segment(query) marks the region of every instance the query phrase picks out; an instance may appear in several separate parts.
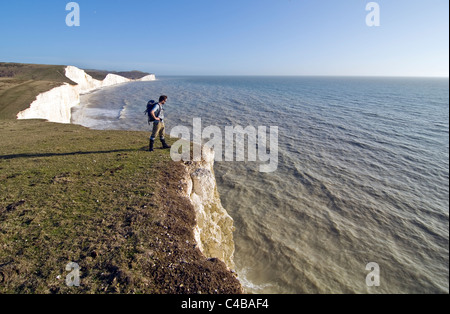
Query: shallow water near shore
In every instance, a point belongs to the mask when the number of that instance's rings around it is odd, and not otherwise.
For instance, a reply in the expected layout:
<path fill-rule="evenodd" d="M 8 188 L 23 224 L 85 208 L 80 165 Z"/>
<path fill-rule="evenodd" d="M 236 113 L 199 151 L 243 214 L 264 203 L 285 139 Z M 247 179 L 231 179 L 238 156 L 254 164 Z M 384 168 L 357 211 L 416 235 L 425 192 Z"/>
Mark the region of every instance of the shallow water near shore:
<path fill-rule="evenodd" d="M 223 205 L 235 221 L 236 231 L 234 235 L 236 246 L 235 261 L 240 280 L 251 293 L 449 293 L 449 90 L 448 79 L 388 78 L 268 77 L 163 77 L 154 82 L 136 82 L 105 89 L 83 96 L 81 105 L 73 110 L 72 122 L 96 129 L 150 130 L 143 112 L 147 101 L 165 93 L 170 98 L 165 108 L 167 128 L 182 125 L 192 128 L 193 118 L 201 117 L 203 126 L 215 125 L 222 129 L 228 125 L 279 127 L 279 162 L 277 172 L 260 173 L 256 164 L 251 162 L 216 162 L 215 172 Z M 376 262 L 380 268 L 380 287 L 366 285 L 366 264 Z"/>

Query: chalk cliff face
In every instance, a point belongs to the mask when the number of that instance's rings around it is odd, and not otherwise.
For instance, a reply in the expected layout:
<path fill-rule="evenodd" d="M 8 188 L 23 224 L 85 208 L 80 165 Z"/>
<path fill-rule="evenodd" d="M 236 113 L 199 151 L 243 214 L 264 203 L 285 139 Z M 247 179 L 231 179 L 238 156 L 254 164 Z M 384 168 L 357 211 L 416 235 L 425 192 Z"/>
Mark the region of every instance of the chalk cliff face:
<path fill-rule="evenodd" d="M 80 93 L 78 87 L 67 84 L 52 89 L 49 91 L 38 95 L 35 101 L 31 104 L 29 108 L 23 111 L 18 113 L 17 118 L 20 119 L 45 119 L 52 122 L 66 123 L 70 123 L 71 115 L 71 109 L 80 103 Z"/>
<path fill-rule="evenodd" d="M 78 84 L 73 86 L 66 83 L 63 85 L 41 94 L 37 96 L 36 100 L 31 104 L 29 108 L 21 112 L 17 116 L 18 119 L 45 119 L 51 122 L 64 123 L 68 124 L 71 120 L 71 109 L 75 106 L 79 105 L 80 101 L 80 95 L 84 94 L 103 87 L 111 86 L 127 82 L 135 81 L 113 74 L 108 74 L 103 81 L 97 80 L 93 78 L 82 70 L 73 66 L 68 66 L 65 70 L 66 77 Z M 156 79 L 154 75 L 149 75 L 136 81 L 152 81 Z"/>
<path fill-rule="evenodd" d="M 222 206 L 217 188 L 213 167 L 214 165 L 214 151 L 207 147 L 202 147 L 203 154 L 201 162 L 185 162 L 186 168 L 185 183 L 186 189 L 184 190 L 185 196 L 189 198 L 195 209 L 197 222 L 197 225 L 194 230 L 194 235 L 200 250 L 207 258 L 217 258 L 224 262 L 230 269 L 235 270 L 234 257 L 235 247 L 233 238 L 234 222 L 232 218 Z"/>
<path fill-rule="evenodd" d="M 102 87 L 102 81 L 97 80 L 93 78 L 82 70 L 73 66 L 67 66 L 65 72 L 66 77 L 76 83 L 80 93 L 87 93 L 91 91 Z"/>
<path fill-rule="evenodd" d="M 150 74 L 152 75 L 148 75 L 140 79 L 140 81 L 152 81 L 156 80 L 156 78 L 154 74 Z"/>

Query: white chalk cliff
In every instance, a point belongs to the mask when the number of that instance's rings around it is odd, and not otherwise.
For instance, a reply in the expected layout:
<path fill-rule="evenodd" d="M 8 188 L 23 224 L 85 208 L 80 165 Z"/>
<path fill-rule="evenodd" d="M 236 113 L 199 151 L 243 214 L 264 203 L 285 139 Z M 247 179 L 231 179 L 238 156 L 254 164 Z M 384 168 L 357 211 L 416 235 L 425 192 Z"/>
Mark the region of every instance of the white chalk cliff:
<path fill-rule="evenodd" d="M 17 114 L 17 119 L 44 119 L 52 122 L 63 123 L 67 124 L 71 122 L 71 109 L 80 104 L 80 95 L 105 87 L 133 81 L 152 81 L 156 79 L 154 75 L 149 75 L 137 80 L 133 80 L 114 74 L 108 74 L 103 81 L 97 80 L 93 78 L 84 71 L 73 66 L 67 66 L 65 70 L 65 76 L 77 84 L 76 86 L 65 83 L 61 86 L 52 89 L 37 96 L 36 100 L 32 103 L 29 108 Z"/>
<path fill-rule="evenodd" d="M 234 222 L 232 218 L 222 206 L 217 188 L 213 167 L 215 154 L 213 150 L 207 147 L 202 147 L 202 162 L 185 162 L 186 169 L 186 173 L 184 181 L 186 187 L 183 192 L 190 200 L 195 209 L 197 224 L 194 230 L 194 236 L 201 252 L 208 258 L 217 258 L 224 262 L 230 270 L 235 270 L 234 258 L 235 246 L 233 238 Z"/>

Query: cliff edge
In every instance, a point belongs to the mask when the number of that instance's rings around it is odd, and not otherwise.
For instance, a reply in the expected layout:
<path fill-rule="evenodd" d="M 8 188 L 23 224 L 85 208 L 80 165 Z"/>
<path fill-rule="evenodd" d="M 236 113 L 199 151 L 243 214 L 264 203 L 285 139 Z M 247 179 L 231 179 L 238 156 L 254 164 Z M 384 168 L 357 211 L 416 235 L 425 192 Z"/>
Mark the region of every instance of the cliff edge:
<path fill-rule="evenodd" d="M 16 118 L 20 120 L 27 119 L 44 119 L 50 122 L 69 124 L 71 121 L 71 112 L 72 108 L 80 104 L 80 95 L 88 93 L 101 88 L 134 81 L 152 81 L 156 79 L 154 75 L 148 75 L 137 80 L 130 79 L 114 74 L 108 74 L 103 81 L 95 79 L 83 70 L 73 66 L 67 66 L 65 69 L 65 77 L 71 81 L 76 83 L 76 85 L 72 85 L 68 83 L 63 83 L 63 85 L 54 88 L 37 96 L 35 101 L 31 103 L 29 108 L 18 113 Z"/>
<path fill-rule="evenodd" d="M 172 161 L 169 150 L 157 150 L 151 155 L 142 146 L 142 141 L 149 135 L 144 132 L 112 131 L 95 131 L 77 125 L 49 123 L 42 120 L 0 120 L 0 130 L 5 136 L 0 147 L 0 188 L 5 192 L 0 200 L 0 248 L 0 293 L 40 294 L 55 293 L 102 294 L 106 293 L 137 294 L 237 294 L 243 291 L 236 274 L 232 272 L 231 218 L 225 213 L 220 214 L 214 207 L 218 207 L 214 179 L 205 160 L 195 165 Z M 65 267 L 70 263 L 79 264 L 80 272 L 80 287 L 68 287 L 65 280 L 69 273 Z M 176 139 L 167 139 L 171 145 Z M 200 198 L 201 202 L 191 201 Z"/>
<path fill-rule="evenodd" d="M 185 163 L 186 172 L 184 180 L 185 186 L 183 193 L 190 201 L 194 208 L 196 215 L 196 225 L 194 229 L 194 236 L 202 253 L 209 258 L 217 258 L 224 262 L 230 270 L 235 270 L 234 257 L 235 247 L 233 238 L 234 222 L 232 218 L 222 206 L 217 187 L 214 171 L 214 160 L 215 154 L 213 150 L 203 145 L 202 150 L 202 161 L 198 162 L 190 161 Z"/>
<path fill-rule="evenodd" d="M 31 65 L 40 78 L 46 73 L 49 81 L 34 81 L 28 74 L 28 66 L 8 64 L 3 67 L 9 70 L 24 67 L 24 75 L 19 79 L 2 78 L 0 88 L 3 101 L 0 105 L 0 128 L 6 136 L 0 148 L 0 185 L 8 192 L 0 201 L 0 220 L 2 224 L 0 260 L 0 293 L 209 293 L 230 294 L 242 293 L 243 289 L 236 276 L 234 261 L 233 220 L 221 204 L 214 174 L 214 152 L 205 147 L 201 162 L 173 162 L 169 152 L 161 150 L 149 155 L 141 145 L 148 136 L 145 132 L 97 131 L 70 124 L 70 108 L 78 104 L 80 94 L 99 88 L 128 81 L 114 74 L 107 76 L 100 82 L 75 67 L 50 67 Z M 65 285 L 65 265 L 70 262 L 78 263 L 81 268 L 81 286 L 75 290 Z M 20 119 L 42 119 L 61 123 L 47 123 L 41 120 L 12 120 L 19 110 L 29 104 L 26 99 L 36 99 L 30 107 L 20 112 Z M 62 85 L 45 92 L 37 92 L 55 84 Z M 154 76 L 146 76 L 139 80 L 155 80 Z M 26 97 L 18 98 L 25 91 L 29 91 Z M 7 75 L 16 75 L 14 71 Z"/>

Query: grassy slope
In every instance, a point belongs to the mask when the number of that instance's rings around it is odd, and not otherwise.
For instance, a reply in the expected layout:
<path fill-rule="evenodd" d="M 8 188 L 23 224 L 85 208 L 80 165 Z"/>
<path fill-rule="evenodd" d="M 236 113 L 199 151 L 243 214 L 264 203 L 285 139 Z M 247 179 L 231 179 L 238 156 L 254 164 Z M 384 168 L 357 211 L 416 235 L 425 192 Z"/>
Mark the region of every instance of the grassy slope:
<path fill-rule="evenodd" d="M 76 84 L 64 76 L 65 70 L 65 66 L 61 66 L 8 63 L 0 63 L 0 119 L 14 119 L 18 112 L 25 110 L 35 99 L 38 94 L 47 91 L 64 83 Z"/>
<path fill-rule="evenodd" d="M 198 293 L 239 293 L 240 284 L 221 261 L 205 259 L 195 245 L 192 228 L 195 224 L 195 213 L 188 200 L 178 193 L 182 187 L 180 182 L 185 170 L 181 164 L 171 161 L 168 150 L 158 150 L 151 154 L 145 151 L 148 134 L 141 132 L 111 131 L 96 131 L 73 125 L 62 125 L 33 120 L 22 121 L 0 120 L 1 141 L 0 146 L 0 293 Z M 66 272 L 65 267 L 69 262 L 77 262 L 81 268 L 81 286 L 70 288 L 65 285 Z M 17 108 L 17 103 L 6 103 L 12 113 Z M 0 103 L 0 112 L 5 109 Z"/>
<path fill-rule="evenodd" d="M 0 77 L 6 77 L 19 79 L 26 80 L 41 80 L 48 81 L 65 82 L 75 84 L 65 76 L 65 66 L 61 65 L 45 65 L 31 64 L 9 63 L 0 63 Z"/>
<path fill-rule="evenodd" d="M 3 63 L 0 62 L 0 119 L 15 119 L 18 113 L 28 108 L 30 104 L 34 101 L 37 95 L 66 83 L 73 85 L 77 85 L 65 76 L 65 66 L 59 65 L 41 65 L 33 64 Z M 137 71 L 123 72 L 111 72 L 96 70 L 91 70 L 88 74 L 92 75 L 95 79 L 103 80 L 108 73 L 114 73 L 132 79 L 139 79 L 149 74 Z"/>

